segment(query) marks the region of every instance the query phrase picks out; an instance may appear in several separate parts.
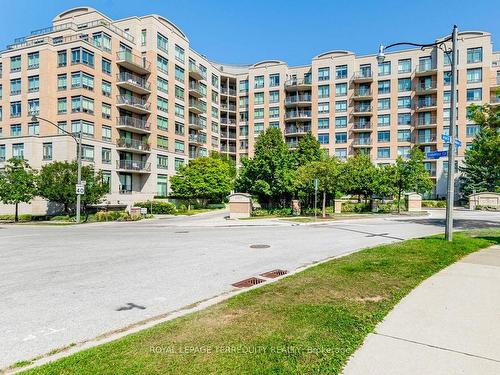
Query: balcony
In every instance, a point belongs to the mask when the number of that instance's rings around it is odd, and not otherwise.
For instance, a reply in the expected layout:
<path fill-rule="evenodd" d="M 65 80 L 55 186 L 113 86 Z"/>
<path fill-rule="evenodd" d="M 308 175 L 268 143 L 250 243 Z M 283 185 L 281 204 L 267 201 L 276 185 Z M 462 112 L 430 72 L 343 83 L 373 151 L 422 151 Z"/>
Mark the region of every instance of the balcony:
<path fill-rule="evenodd" d="M 221 117 L 220 122 L 222 125 L 232 126 L 236 126 L 237 124 L 235 119 L 227 118 L 222 118 Z M 240 125 L 243 125 L 243 122 L 240 122 Z"/>
<path fill-rule="evenodd" d="M 231 88 L 225 87 L 221 87 L 220 93 L 224 95 L 234 96 L 238 95 L 236 93 L 236 90 Z"/>
<path fill-rule="evenodd" d="M 189 99 L 189 111 L 193 113 L 200 114 L 204 112 L 204 109 L 200 101 L 195 99 Z"/>
<path fill-rule="evenodd" d="M 294 106 L 300 107 L 303 106 L 309 106 L 311 105 L 312 97 L 310 94 L 304 94 L 300 95 L 297 95 L 287 96 L 285 100 L 285 106 L 289 106 L 287 107 Z"/>
<path fill-rule="evenodd" d="M 119 138 L 116 142 L 118 152 L 119 151 L 125 151 L 134 153 L 138 153 L 142 154 L 146 153 L 150 153 L 150 146 L 148 143 L 138 140 L 123 138 Z"/>
<path fill-rule="evenodd" d="M 236 133 L 230 132 L 223 132 L 225 131 L 221 132 L 221 138 L 229 139 L 234 140 L 236 140 Z"/>
<path fill-rule="evenodd" d="M 496 96 L 491 96 L 490 101 L 490 105 L 495 106 L 496 106 L 500 105 L 500 97 Z"/>
<path fill-rule="evenodd" d="M 427 82 L 423 81 L 416 84 L 415 89 L 417 95 L 423 95 L 435 93 L 437 92 L 437 82 L 433 80 L 434 81 Z"/>
<path fill-rule="evenodd" d="M 296 111 L 289 111 L 285 113 L 285 120 L 288 121 L 311 120 L 311 111 L 309 110 L 300 110 Z"/>
<path fill-rule="evenodd" d="M 117 86 L 121 87 L 141 95 L 150 94 L 150 84 L 147 80 L 140 76 L 126 72 L 122 72 L 117 75 Z"/>
<path fill-rule="evenodd" d="M 353 132 L 363 132 L 372 131 L 373 129 L 371 122 L 354 122 L 352 129 Z"/>
<path fill-rule="evenodd" d="M 141 119 L 128 116 L 121 116 L 117 118 L 117 129 L 119 129 L 142 134 L 150 134 L 150 123 L 146 122 L 146 121 Z"/>
<path fill-rule="evenodd" d="M 236 111 L 236 106 L 235 104 L 221 103 L 220 105 L 220 109 L 223 111 L 237 112 Z"/>
<path fill-rule="evenodd" d="M 419 99 L 415 104 L 415 110 L 418 111 L 428 111 L 437 109 L 437 102 L 436 98 L 427 98 L 423 100 Z"/>
<path fill-rule="evenodd" d="M 117 107 L 134 113 L 141 114 L 150 114 L 150 105 L 145 99 L 129 96 L 117 95 Z"/>
<path fill-rule="evenodd" d="M 128 51 L 118 51 L 117 54 L 117 59 L 116 63 L 121 66 L 129 70 L 142 75 L 149 74 L 151 71 L 151 65 L 149 61 L 144 57 L 134 54 Z"/>
<path fill-rule="evenodd" d="M 221 145 L 221 152 L 234 153 L 236 153 L 236 146 L 230 145 Z"/>
<path fill-rule="evenodd" d="M 372 142 L 371 138 L 354 138 L 352 142 L 352 146 L 355 147 L 371 147 L 372 143 Z"/>
<path fill-rule="evenodd" d="M 120 171 L 138 173 L 150 173 L 151 167 L 149 162 L 147 162 L 136 160 L 121 160 L 117 161 L 117 170 Z"/>
<path fill-rule="evenodd" d="M 413 143 L 416 144 L 422 145 L 427 144 L 432 144 L 436 143 L 436 135 L 432 134 L 433 135 L 417 136 L 413 138 Z"/>
<path fill-rule="evenodd" d="M 354 105 L 353 112 L 353 116 L 371 116 L 372 114 L 372 109 L 371 105 Z"/>
<path fill-rule="evenodd" d="M 290 78 L 292 79 L 288 79 L 285 83 L 285 90 L 289 91 L 300 90 L 310 90 L 312 86 L 312 78 L 302 78 L 304 79 Z"/>
<path fill-rule="evenodd" d="M 286 144 L 289 148 L 296 148 L 298 146 L 298 142 L 297 140 L 293 140 L 291 141 L 287 141 Z"/>
<path fill-rule="evenodd" d="M 188 142 L 191 144 L 194 144 L 201 145 L 205 143 L 206 143 L 206 138 L 196 134 L 189 134 L 188 138 Z"/>
<path fill-rule="evenodd" d="M 492 91 L 496 91 L 499 87 L 500 89 L 500 76 L 497 75 L 496 77 L 492 77 L 490 81 L 490 88 Z"/>
<path fill-rule="evenodd" d="M 372 99 L 372 93 L 371 89 L 359 89 L 359 88 L 354 90 L 353 99 L 354 100 L 368 100 Z"/>
<path fill-rule="evenodd" d="M 373 81 L 373 76 L 371 70 L 363 70 L 356 72 L 353 74 L 352 81 L 361 83 L 362 82 L 369 82 Z"/>
<path fill-rule="evenodd" d="M 199 67 L 194 64 L 195 63 L 190 62 L 188 68 L 188 72 L 189 76 L 196 80 L 203 80 L 205 77 L 203 73 Z"/>
<path fill-rule="evenodd" d="M 429 116 L 425 117 L 417 117 L 414 123 L 415 127 L 418 128 L 426 128 L 433 127 L 437 126 L 437 117 L 435 116 Z"/>
<path fill-rule="evenodd" d="M 305 126 L 297 127 L 293 126 L 289 126 L 285 128 L 285 135 L 290 135 L 288 136 L 295 135 L 304 135 L 310 132 L 311 132 L 311 126 Z"/>
<path fill-rule="evenodd" d="M 197 83 L 193 81 L 190 81 L 189 86 L 189 95 L 194 97 L 197 98 L 205 97 L 207 95 L 202 91 L 201 90 L 201 86 Z"/>
<path fill-rule="evenodd" d="M 437 74 L 437 69 L 436 65 L 431 62 L 424 62 L 426 63 L 422 63 L 418 64 L 415 70 L 415 76 L 418 76 L 433 75 Z"/>
<path fill-rule="evenodd" d="M 200 121 L 200 118 L 196 115 L 190 115 L 188 118 L 188 124 L 189 128 L 197 130 L 199 130 L 203 129 L 203 127 Z"/>

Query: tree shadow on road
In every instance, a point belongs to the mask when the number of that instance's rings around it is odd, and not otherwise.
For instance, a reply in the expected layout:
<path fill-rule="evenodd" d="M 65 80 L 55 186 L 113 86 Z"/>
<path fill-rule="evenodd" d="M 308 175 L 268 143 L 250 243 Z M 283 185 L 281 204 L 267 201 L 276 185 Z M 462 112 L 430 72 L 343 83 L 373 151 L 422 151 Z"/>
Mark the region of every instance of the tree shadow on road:
<path fill-rule="evenodd" d="M 500 221 L 483 220 L 465 219 L 456 219 L 453 221 L 455 229 L 477 229 L 496 228 L 500 228 Z M 433 218 L 428 218 L 426 219 L 413 219 L 403 220 L 401 221 L 412 223 L 426 225 L 438 226 L 445 227 L 445 219 Z"/>

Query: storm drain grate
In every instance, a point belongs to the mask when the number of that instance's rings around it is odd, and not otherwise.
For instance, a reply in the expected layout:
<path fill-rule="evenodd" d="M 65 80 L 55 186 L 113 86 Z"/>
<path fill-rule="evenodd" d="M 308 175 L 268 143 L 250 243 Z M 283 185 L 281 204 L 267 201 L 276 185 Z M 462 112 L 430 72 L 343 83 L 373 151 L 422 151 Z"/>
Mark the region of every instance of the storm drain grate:
<path fill-rule="evenodd" d="M 288 271 L 280 269 L 276 269 L 271 271 L 269 271 L 261 274 L 259 275 L 268 278 L 276 278 L 287 274 L 288 272 Z"/>
<path fill-rule="evenodd" d="M 255 249 L 260 249 L 269 248 L 270 246 L 271 245 L 263 244 L 252 244 L 254 245 L 250 245 L 250 248 Z"/>
<path fill-rule="evenodd" d="M 245 288 L 260 284 L 261 283 L 266 282 L 264 281 L 266 280 L 255 277 L 251 277 L 251 278 L 246 279 L 233 284 L 231 285 L 238 288 Z"/>

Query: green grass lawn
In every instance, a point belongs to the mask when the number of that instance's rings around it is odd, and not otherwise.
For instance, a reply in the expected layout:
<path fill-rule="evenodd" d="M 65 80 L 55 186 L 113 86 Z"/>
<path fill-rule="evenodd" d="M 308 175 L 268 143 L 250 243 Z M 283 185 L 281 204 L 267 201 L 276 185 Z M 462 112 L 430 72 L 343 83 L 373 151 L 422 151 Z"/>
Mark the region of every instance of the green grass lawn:
<path fill-rule="evenodd" d="M 401 299 L 426 278 L 470 253 L 500 242 L 500 230 L 456 233 L 454 243 L 445 242 L 441 235 L 372 248 L 318 265 L 274 283 L 243 293 L 204 310 L 167 322 L 103 345 L 83 351 L 27 372 L 31 374 L 309 374 L 313 373 L 336 374 L 340 372 L 349 357 L 362 343 L 366 336 Z"/>

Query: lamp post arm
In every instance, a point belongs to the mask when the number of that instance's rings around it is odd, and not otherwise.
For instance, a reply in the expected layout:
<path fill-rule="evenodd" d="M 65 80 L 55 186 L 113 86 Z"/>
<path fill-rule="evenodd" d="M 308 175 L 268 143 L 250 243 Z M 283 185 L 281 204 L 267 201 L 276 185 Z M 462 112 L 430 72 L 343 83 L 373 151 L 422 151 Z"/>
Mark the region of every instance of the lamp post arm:
<path fill-rule="evenodd" d="M 426 44 L 407 42 L 400 42 L 388 45 L 384 48 L 386 49 L 401 45 L 407 45 L 419 47 L 424 48 L 436 46 L 438 46 L 448 41 L 452 40 L 452 36 L 450 36 L 445 39 L 438 42 L 430 43 Z"/>
<path fill-rule="evenodd" d="M 61 131 L 62 132 L 66 134 L 71 136 L 75 141 L 76 142 L 78 143 L 78 139 L 74 136 L 74 134 L 69 132 L 62 128 L 60 126 L 53 122 L 44 118 L 37 116 L 33 116 L 37 118 L 35 119 L 42 120 L 51 124 Z"/>

